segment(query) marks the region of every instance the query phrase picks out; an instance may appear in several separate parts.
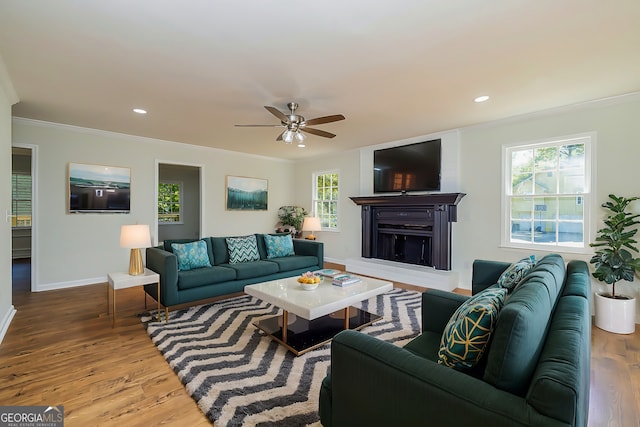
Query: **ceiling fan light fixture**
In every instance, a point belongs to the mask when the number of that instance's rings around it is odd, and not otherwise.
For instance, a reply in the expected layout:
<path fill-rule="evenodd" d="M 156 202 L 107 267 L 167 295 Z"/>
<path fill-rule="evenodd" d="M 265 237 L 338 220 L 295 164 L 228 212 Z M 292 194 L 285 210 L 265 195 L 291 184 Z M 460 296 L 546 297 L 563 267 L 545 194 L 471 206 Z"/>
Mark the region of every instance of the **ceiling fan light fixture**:
<path fill-rule="evenodd" d="M 296 141 L 300 144 L 301 142 L 302 144 L 305 139 L 306 138 L 304 134 L 299 131 L 298 130 L 295 134 L 295 137 Z"/>
<path fill-rule="evenodd" d="M 291 144 L 293 141 L 295 132 L 292 132 L 294 131 L 287 129 L 282 135 L 282 140 L 287 144 Z"/>

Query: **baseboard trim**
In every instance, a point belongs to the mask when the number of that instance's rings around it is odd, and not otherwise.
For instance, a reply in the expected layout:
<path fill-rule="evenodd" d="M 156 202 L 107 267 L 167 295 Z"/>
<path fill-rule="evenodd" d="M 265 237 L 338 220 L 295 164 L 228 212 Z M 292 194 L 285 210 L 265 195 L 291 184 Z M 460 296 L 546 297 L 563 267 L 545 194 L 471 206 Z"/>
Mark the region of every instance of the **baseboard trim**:
<path fill-rule="evenodd" d="M 108 280 L 107 276 L 103 276 L 101 277 L 91 278 L 65 282 L 57 282 L 45 284 L 41 284 L 34 288 L 33 291 L 36 292 L 53 290 L 69 288 L 91 285 L 102 283 L 106 283 Z"/>
<path fill-rule="evenodd" d="M 0 344 L 1 344 L 7 332 L 11 322 L 14 317 L 16 313 L 16 308 L 12 305 L 10 305 L 8 311 L 0 323 Z"/>

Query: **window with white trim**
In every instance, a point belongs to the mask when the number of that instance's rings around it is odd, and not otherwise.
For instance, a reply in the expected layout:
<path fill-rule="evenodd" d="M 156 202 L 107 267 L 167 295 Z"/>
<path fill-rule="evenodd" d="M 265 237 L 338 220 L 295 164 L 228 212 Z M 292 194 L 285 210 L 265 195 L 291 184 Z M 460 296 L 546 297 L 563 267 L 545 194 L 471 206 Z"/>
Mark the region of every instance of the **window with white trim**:
<path fill-rule="evenodd" d="M 160 182 L 158 189 L 158 224 L 182 224 L 183 222 L 181 206 L 182 208 L 182 182 Z"/>
<path fill-rule="evenodd" d="M 30 174 L 17 173 L 13 172 L 11 180 L 12 192 L 12 227 L 31 227 L 32 223 L 32 178 Z"/>
<path fill-rule="evenodd" d="M 319 218 L 323 231 L 337 231 L 339 228 L 339 171 L 335 171 L 322 172 L 313 174 L 313 192 L 312 213 Z"/>
<path fill-rule="evenodd" d="M 503 146 L 504 182 L 504 196 L 503 245 L 513 247 L 548 249 L 552 247 L 559 250 L 580 251 L 587 249 L 590 239 L 590 208 L 592 204 L 592 162 L 591 149 L 594 136 L 590 134 L 541 142 Z"/>

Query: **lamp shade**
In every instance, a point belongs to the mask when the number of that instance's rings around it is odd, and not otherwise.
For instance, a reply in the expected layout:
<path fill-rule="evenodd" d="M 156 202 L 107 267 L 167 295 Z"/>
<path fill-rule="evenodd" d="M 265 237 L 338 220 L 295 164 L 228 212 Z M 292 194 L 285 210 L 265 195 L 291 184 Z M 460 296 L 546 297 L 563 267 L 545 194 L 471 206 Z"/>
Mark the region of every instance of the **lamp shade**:
<path fill-rule="evenodd" d="M 124 225 L 121 227 L 120 242 L 120 246 L 124 248 L 143 248 L 150 247 L 151 243 L 149 225 L 139 225 Z"/>
<path fill-rule="evenodd" d="M 305 217 L 304 220 L 303 224 L 302 231 L 312 231 L 310 232 L 322 230 L 321 229 L 321 225 L 320 221 L 318 217 Z"/>

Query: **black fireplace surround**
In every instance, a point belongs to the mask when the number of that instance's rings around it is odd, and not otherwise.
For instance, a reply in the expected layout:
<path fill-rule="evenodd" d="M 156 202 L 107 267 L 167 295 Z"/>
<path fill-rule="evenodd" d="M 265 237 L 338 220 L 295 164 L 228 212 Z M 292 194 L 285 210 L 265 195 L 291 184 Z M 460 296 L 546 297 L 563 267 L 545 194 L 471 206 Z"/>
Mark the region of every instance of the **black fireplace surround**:
<path fill-rule="evenodd" d="M 431 266 L 439 270 L 451 270 L 451 224 L 457 220 L 457 205 L 466 193 L 433 193 L 435 194 L 386 196 L 350 197 L 354 202 L 361 206 L 362 226 L 362 257 L 367 258 L 374 258 L 418 265 Z"/>

